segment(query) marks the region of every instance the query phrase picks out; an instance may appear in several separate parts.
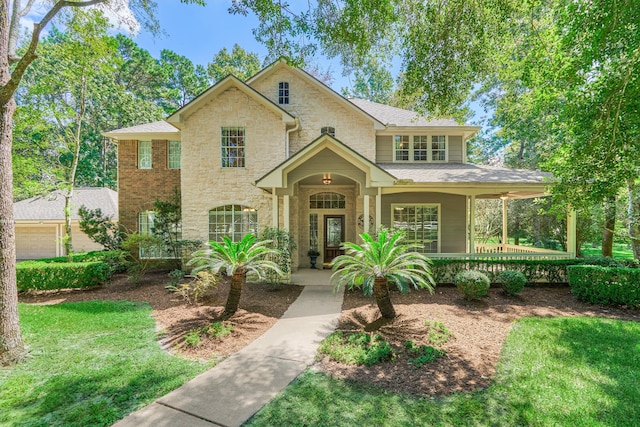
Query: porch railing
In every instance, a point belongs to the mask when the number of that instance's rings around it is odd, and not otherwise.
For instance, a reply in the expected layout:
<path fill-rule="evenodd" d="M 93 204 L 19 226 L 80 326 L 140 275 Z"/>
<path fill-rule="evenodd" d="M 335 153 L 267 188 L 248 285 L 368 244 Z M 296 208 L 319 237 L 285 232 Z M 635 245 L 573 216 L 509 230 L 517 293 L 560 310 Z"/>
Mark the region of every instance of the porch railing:
<path fill-rule="evenodd" d="M 546 249 L 507 244 L 475 244 L 475 254 L 467 253 L 438 253 L 428 254 L 429 257 L 434 258 L 465 259 L 526 259 L 530 260 L 541 259 L 565 259 L 574 258 L 574 254 L 561 251 Z"/>

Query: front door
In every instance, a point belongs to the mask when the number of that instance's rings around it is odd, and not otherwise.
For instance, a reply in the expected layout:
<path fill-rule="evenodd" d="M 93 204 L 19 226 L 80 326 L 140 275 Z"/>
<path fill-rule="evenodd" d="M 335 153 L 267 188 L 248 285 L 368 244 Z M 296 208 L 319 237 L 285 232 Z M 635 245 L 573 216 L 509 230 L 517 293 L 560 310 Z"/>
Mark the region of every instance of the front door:
<path fill-rule="evenodd" d="M 344 240 L 344 229 L 345 215 L 329 215 L 324 217 L 324 254 L 323 259 L 325 264 L 329 263 L 336 257 L 344 253 L 345 252 L 339 248 Z"/>

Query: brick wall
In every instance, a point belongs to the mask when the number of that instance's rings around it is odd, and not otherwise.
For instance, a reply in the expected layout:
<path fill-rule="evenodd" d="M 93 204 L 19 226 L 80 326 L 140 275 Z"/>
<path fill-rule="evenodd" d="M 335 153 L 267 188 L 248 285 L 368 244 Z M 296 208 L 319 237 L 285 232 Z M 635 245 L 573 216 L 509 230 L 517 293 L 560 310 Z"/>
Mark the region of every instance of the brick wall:
<path fill-rule="evenodd" d="M 152 140 L 152 169 L 137 169 L 137 141 L 118 141 L 118 189 L 119 219 L 121 224 L 128 230 L 132 232 L 138 231 L 138 213 L 153 208 L 153 202 L 157 199 L 165 200 L 172 196 L 174 188 L 180 188 L 180 169 L 167 169 L 167 140 Z"/>

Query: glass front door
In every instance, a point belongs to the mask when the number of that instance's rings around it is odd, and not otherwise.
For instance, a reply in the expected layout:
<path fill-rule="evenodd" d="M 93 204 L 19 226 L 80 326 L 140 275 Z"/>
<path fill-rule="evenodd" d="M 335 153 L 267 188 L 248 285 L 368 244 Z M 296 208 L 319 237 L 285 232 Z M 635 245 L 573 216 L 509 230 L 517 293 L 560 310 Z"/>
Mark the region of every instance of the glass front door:
<path fill-rule="evenodd" d="M 340 248 L 341 245 L 344 240 L 344 227 L 345 215 L 332 215 L 330 216 L 325 216 L 324 239 L 324 264 L 329 263 L 336 257 L 344 253 Z"/>

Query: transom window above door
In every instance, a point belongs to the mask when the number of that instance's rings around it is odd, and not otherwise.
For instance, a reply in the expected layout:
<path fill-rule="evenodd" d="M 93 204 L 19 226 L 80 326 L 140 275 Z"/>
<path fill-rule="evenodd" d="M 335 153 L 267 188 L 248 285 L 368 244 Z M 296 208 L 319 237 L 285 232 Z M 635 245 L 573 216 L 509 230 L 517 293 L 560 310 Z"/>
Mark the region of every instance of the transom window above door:
<path fill-rule="evenodd" d="M 447 135 L 395 135 L 393 140 L 394 142 L 394 161 L 399 162 L 448 162 Z"/>
<path fill-rule="evenodd" d="M 309 201 L 309 209 L 346 209 L 346 197 L 342 194 L 331 192 L 322 192 L 311 195 Z"/>

